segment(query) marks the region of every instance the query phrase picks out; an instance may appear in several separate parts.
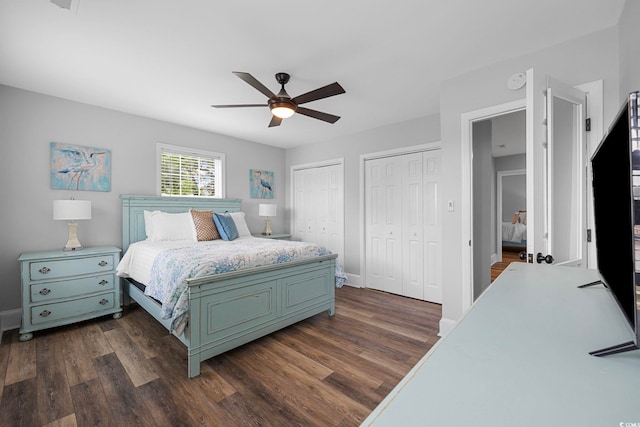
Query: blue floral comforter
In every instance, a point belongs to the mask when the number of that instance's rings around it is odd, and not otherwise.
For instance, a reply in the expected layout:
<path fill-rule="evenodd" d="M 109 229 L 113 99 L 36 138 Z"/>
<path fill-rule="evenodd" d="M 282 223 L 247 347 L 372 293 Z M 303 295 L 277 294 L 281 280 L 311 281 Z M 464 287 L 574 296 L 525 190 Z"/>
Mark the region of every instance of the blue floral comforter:
<path fill-rule="evenodd" d="M 144 292 L 162 303 L 161 317 L 171 320 L 172 331 L 180 335 L 187 323 L 189 312 L 187 279 L 200 277 L 254 267 L 325 255 L 332 253 L 320 245 L 303 242 L 254 238 L 242 238 L 233 241 L 214 244 L 205 243 L 163 250 L 155 257 L 151 270 L 150 279 Z M 347 280 L 342 268 L 336 262 L 336 287 L 342 287 Z"/>

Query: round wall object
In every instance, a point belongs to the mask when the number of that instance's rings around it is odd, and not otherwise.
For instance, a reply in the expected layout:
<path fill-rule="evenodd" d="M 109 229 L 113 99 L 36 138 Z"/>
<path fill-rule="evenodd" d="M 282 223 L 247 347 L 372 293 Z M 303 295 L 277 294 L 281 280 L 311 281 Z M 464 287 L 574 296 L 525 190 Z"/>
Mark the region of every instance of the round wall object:
<path fill-rule="evenodd" d="M 523 87 L 526 83 L 526 75 L 523 73 L 515 73 L 509 77 L 507 83 L 507 87 L 512 90 L 517 90 Z"/>

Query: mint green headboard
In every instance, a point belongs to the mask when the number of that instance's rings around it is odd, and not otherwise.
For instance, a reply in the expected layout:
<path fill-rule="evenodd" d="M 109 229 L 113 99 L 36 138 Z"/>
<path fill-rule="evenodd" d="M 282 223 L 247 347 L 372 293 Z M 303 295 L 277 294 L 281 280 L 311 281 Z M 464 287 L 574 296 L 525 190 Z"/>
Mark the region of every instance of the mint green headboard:
<path fill-rule="evenodd" d="M 211 210 L 215 212 L 236 212 L 241 210 L 241 199 L 225 199 L 203 198 L 176 197 L 140 196 L 138 195 L 120 195 L 122 210 L 122 248 L 123 254 L 128 248 L 129 244 L 146 239 L 146 235 L 144 225 L 144 210 L 151 210 L 149 211 L 158 210 L 173 213 L 185 212 L 192 208 L 198 210 Z"/>

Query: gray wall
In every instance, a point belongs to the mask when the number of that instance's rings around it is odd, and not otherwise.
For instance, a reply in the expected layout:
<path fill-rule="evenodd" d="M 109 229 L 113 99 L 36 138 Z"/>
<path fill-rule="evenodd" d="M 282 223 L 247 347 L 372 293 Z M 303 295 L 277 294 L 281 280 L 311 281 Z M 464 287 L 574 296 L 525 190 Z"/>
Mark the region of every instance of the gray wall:
<path fill-rule="evenodd" d="M 640 25 L 640 1 L 636 0 L 627 0 L 618 26 L 620 45 L 619 49 L 620 63 L 620 84 L 619 91 L 621 101 L 629 92 L 640 90 L 640 44 L 638 41 L 638 29 Z"/>
<path fill-rule="evenodd" d="M 248 214 L 247 222 L 252 232 L 260 232 L 264 227 L 264 221 L 257 216 L 257 205 L 261 199 L 249 199 L 249 168 L 260 168 L 274 172 L 275 184 L 275 203 L 284 207 L 285 201 L 284 150 L 277 148 L 65 100 L 0 85 L 0 143 L 4 152 L 0 174 L 2 185 L 0 210 L 2 221 L 0 228 L 0 313 L 21 307 L 18 255 L 24 251 L 61 249 L 67 241 L 67 226 L 65 222 L 52 220 L 52 200 L 71 198 L 92 200 L 92 219 L 79 223 L 79 239 L 84 246 L 107 245 L 121 246 L 121 225 L 120 194 L 154 195 L 156 190 L 156 142 L 209 150 L 226 154 L 226 197 L 243 199 L 242 208 Z M 110 149 L 112 153 L 112 192 L 68 191 L 50 189 L 49 165 L 50 159 L 50 142 L 59 142 Z M 286 230 L 284 214 L 272 219 L 272 229 L 279 231 Z"/>
<path fill-rule="evenodd" d="M 576 85 L 597 80 L 604 80 L 604 113 L 605 123 L 609 122 L 618 107 L 618 28 L 611 28 L 555 46 L 467 73 L 444 82 L 441 86 L 441 129 L 443 152 L 443 200 L 452 200 L 460 207 L 462 189 L 461 176 L 461 114 L 525 98 L 524 88 L 517 91 L 508 90 L 506 83 L 510 75 L 533 68 L 539 73 L 547 73 L 569 84 Z M 462 317 L 462 273 L 459 261 L 467 247 L 461 244 L 462 217 L 460 209 L 453 212 L 444 212 L 443 222 L 443 268 L 443 322 L 448 325 Z"/>
<path fill-rule="evenodd" d="M 488 119 L 473 124 L 473 152 L 472 156 L 474 177 L 473 182 L 473 221 L 474 225 L 472 241 L 474 242 L 473 251 L 473 269 L 474 301 L 491 284 L 491 257 L 497 250 L 495 223 L 496 177 L 494 162 L 492 155 L 492 122 Z"/>
<path fill-rule="evenodd" d="M 345 200 L 345 251 L 344 266 L 346 273 L 355 276 L 360 276 L 360 243 L 363 238 L 360 234 L 359 213 L 360 190 L 359 161 L 360 155 L 364 154 L 440 141 L 439 115 L 433 115 L 375 129 L 365 132 L 334 140 L 327 143 L 288 149 L 286 153 L 286 166 L 288 172 L 291 166 L 332 159 L 343 158 L 344 162 Z M 290 190 L 290 177 L 287 171 L 287 189 Z"/>

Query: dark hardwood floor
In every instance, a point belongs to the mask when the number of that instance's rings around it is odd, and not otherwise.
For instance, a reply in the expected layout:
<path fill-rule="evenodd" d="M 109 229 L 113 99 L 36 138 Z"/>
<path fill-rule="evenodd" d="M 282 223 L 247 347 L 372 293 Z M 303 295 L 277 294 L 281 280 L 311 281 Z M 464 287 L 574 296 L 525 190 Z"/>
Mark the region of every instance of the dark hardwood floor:
<path fill-rule="evenodd" d="M 336 291 L 336 315 L 332 318 L 323 313 L 202 363 L 202 375 L 193 379 L 187 379 L 186 348 L 137 305 L 126 308 L 124 316 L 117 320 L 108 317 L 34 333 L 34 340 L 20 343 L 17 330 L 4 333 L 0 347 L 0 425 L 5 426 L 237 426 L 358 426 L 437 340 L 438 325 L 442 306 L 380 292 L 344 286 Z"/>
<path fill-rule="evenodd" d="M 502 250 L 502 261 L 494 263 L 491 267 L 491 282 L 493 282 L 498 276 L 510 263 L 515 262 L 526 262 L 519 259 L 519 251 L 512 251 Z"/>

